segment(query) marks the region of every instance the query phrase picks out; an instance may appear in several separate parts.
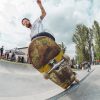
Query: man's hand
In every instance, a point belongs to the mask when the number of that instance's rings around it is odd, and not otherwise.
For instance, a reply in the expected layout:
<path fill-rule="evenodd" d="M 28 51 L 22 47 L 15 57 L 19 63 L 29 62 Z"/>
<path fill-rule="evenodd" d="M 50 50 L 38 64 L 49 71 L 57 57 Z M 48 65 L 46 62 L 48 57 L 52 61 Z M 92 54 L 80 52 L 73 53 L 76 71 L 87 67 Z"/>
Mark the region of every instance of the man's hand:
<path fill-rule="evenodd" d="M 37 3 L 40 4 L 41 4 L 41 0 L 37 0 Z"/>

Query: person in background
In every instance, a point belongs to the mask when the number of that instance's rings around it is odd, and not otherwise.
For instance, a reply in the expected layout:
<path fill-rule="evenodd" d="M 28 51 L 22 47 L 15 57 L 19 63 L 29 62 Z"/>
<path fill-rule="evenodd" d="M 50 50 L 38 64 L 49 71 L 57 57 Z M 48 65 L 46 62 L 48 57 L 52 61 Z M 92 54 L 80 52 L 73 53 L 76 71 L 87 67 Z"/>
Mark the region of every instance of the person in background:
<path fill-rule="evenodd" d="M 9 60 L 11 60 L 12 53 L 10 49 L 9 56 Z"/>
<path fill-rule="evenodd" d="M 88 65 L 88 71 L 89 73 L 91 69 L 91 65 L 89 61 L 87 67 Z"/>
<path fill-rule="evenodd" d="M 2 46 L 0 52 L 1 50 L 1 58 L 3 56 L 4 46 Z"/>

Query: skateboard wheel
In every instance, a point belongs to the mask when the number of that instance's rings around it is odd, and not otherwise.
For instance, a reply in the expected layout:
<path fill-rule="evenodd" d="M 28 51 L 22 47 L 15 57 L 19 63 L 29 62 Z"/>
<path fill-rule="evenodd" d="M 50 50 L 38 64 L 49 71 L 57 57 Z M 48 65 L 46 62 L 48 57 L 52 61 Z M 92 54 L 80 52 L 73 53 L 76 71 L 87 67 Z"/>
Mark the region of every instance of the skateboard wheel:
<path fill-rule="evenodd" d="M 49 79 L 49 74 L 48 73 L 44 73 L 43 75 L 45 79 Z"/>

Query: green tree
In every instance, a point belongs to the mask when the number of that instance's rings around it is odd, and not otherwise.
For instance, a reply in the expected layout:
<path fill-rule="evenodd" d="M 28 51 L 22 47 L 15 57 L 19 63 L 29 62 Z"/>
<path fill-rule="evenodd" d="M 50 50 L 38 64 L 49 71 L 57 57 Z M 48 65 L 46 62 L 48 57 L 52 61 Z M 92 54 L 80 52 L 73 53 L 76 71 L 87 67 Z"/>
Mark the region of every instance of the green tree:
<path fill-rule="evenodd" d="M 76 26 L 76 28 L 75 32 L 73 36 L 73 41 L 76 45 L 76 49 L 77 59 L 79 63 L 83 62 L 84 61 L 88 61 L 89 59 L 89 48 L 88 50 L 89 46 L 89 41 L 88 43 L 89 37 L 89 31 L 88 27 L 84 26 L 86 25 L 80 24 Z"/>
<path fill-rule="evenodd" d="M 100 60 L 100 26 L 98 22 L 96 21 L 94 21 L 93 27 L 94 41 L 94 46 L 95 44 L 94 48 L 95 54 L 95 59 Z"/>

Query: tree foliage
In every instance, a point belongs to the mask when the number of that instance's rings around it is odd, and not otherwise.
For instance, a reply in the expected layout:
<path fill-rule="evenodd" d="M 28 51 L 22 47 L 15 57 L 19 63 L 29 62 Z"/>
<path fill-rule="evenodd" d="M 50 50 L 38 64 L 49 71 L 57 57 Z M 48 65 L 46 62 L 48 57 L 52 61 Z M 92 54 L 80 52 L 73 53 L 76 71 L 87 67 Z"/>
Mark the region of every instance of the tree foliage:
<path fill-rule="evenodd" d="M 94 45 L 95 49 L 94 47 L 95 55 L 95 59 L 100 60 L 100 26 L 98 22 L 96 21 L 94 21 L 93 27 L 94 41 Z"/>
<path fill-rule="evenodd" d="M 79 62 L 80 63 L 84 61 L 90 60 L 89 59 L 88 47 L 89 45 L 88 46 L 88 41 L 89 35 L 88 37 L 89 33 L 89 29 L 84 25 L 80 24 L 76 26 L 76 28 L 75 32 L 73 36 L 73 41 L 76 45 L 76 50 L 77 58 Z"/>
<path fill-rule="evenodd" d="M 76 27 L 75 32 L 73 36 L 73 41 L 76 45 L 76 56 L 79 63 L 80 63 L 84 61 L 91 61 L 92 57 L 92 52 L 93 50 L 94 52 L 95 58 L 96 60 L 100 60 L 100 26 L 98 22 L 96 21 L 95 20 L 92 26 L 92 28 L 90 28 L 82 24 L 78 24 Z M 92 50 L 91 49 L 92 47 Z"/>

